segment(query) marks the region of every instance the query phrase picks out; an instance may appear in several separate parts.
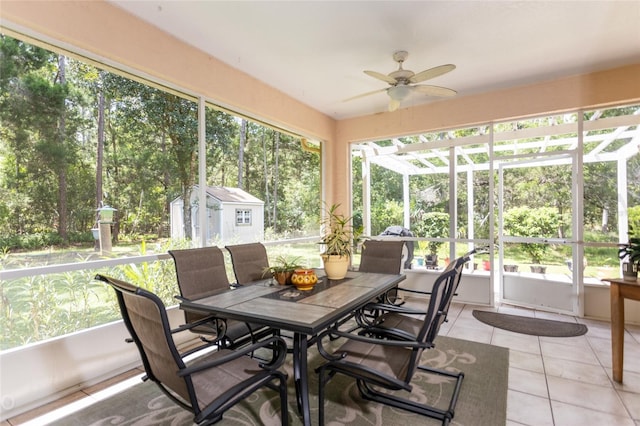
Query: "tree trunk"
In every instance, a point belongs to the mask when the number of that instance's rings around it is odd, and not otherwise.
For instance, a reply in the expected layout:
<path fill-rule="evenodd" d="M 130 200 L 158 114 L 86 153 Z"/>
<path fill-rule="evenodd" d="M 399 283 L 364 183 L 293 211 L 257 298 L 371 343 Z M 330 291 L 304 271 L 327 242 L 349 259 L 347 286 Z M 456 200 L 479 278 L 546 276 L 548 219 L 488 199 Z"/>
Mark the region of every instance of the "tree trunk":
<path fill-rule="evenodd" d="M 280 133 L 276 131 L 275 136 L 275 147 L 274 170 L 273 197 L 272 198 L 273 216 L 272 214 L 273 225 L 273 229 L 274 233 L 277 232 L 277 212 L 278 190 L 278 167 L 279 151 Z"/>
<path fill-rule="evenodd" d="M 244 153 L 247 136 L 247 121 L 243 119 L 241 121 L 240 138 L 239 143 L 238 166 L 238 188 L 243 189 L 243 180 L 244 158 Z"/>
<path fill-rule="evenodd" d="M 263 153 L 263 162 L 264 184 L 265 204 L 267 216 L 266 219 L 266 225 L 270 226 L 273 224 L 271 216 L 270 202 L 269 177 L 269 172 L 267 164 L 267 152 L 265 132 L 263 130 L 261 134 Z"/>
<path fill-rule="evenodd" d="M 98 103 L 98 117 L 97 140 L 96 167 L 96 209 L 100 208 L 102 206 L 103 194 L 103 182 L 102 178 L 103 170 L 104 143 L 105 133 L 105 126 L 104 113 L 105 109 L 104 84 L 104 80 L 105 72 L 100 72 L 100 83 Z M 95 215 L 95 222 L 94 226 L 97 227 L 98 216 L 98 211 L 96 210 Z M 95 239 L 95 249 L 99 250 L 99 240 Z"/>
<path fill-rule="evenodd" d="M 183 214 L 184 234 L 185 238 L 191 240 L 193 237 L 192 229 L 191 206 L 191 196 L 192 188 L 184 186 L 182 191 L 183 207 Z"/>
<path fill-rule="evenodd" d="M 105 109 L 104 84 L 104 72 L 100 72 L 100 89 L 98 101 L 98 118 L 97 141 L 96 172 L 96 208 L 100 208 L 102 206 L 103 196 L 103 182 L 102 178 L 103 170 L 104 143 L 105 137 L 105 121 L 104 117 Z M 96 222 L 98 218 L 98 215 L 96 211 Z"/>
<path fill-rule="evenodd" d="M 67 160 L 63 157 L 58 167 L 58 232 L 65 244 L 68 243 L 67 204 L 67 183 L 66 166 Z M 64 149 L 66 128 L 66 110 L 63 106 L 59 120 L 58 133 L 58 142 L 60 149 Z M 62 85 L 66 84 L 66 70 L 65 68 L 66 60 L 63 55 L 59 55 L 58 60 L 58 83 Z"/>

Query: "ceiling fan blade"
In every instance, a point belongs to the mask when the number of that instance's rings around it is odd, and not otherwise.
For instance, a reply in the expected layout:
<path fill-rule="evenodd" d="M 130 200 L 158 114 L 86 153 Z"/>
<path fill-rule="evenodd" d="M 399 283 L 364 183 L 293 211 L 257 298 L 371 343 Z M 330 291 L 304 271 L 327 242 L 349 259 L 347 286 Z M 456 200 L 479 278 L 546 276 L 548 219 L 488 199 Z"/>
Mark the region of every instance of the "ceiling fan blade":
<path fill-rule="evenodd" d="M 432 96 L 445 97 L 449 97 L 454 96 L 458 93 L 455 90 L 443 87 L 436 86 L 430 85 L 417 85 L 415 86 L 411 86 L 414 91 L 426 94 Z"/>
<path fill-rule="evenodd" d="M 364 97 L 388 90 L 387 88 L 382 88 L 384 89 L 379 89 L 374 91 L 368 92 L 345 99 L 341 102 L 345 102 L 353 100 Z"/>
<path fill-rule="evenodd" d="M 399 107 L 400 105 L 400 101 L 398 100 L 390 99 L 388 110 L 390 112 L 396 111 Z"/>
<path fill-rule="evenodd" d="M 416 74 L 408 80 L 412 83 L 419 83 L 419 82 L 434 78 L 454 70 L 456 66 L 452 64 L 447 64 L 425 70 Z"/>
<path fill-rule="evenodd" d="M 394 78 L 384 74 L 373 71 L 369 71 L 365 70 L 364 73 L 370 76 L 383 81 L 387 82 L 387 83 L 395 85 L 398 82 Z"/>

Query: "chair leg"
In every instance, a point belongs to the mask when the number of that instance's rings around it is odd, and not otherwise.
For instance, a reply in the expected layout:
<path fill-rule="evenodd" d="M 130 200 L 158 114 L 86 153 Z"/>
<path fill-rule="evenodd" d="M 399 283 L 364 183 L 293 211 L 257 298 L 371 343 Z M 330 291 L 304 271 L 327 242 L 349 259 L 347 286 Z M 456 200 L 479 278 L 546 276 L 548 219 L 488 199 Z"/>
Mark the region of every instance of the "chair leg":
<path fill-rule="evenodd" d="M 376 390 L 363 380 L 357 380 L 357 386 L 363 398 L 412 412 L 441 420 L 443 425 L 448 425 L 453 418 L 455 413 L 455 408 L 464 375 L 463 373 L 456 374 L 441 370 L 421 366 L 417 368 L 436 374 L 448 376 L 456 379 L 456 383 L 447 410 L 438 409 L 438 408 L 418 403 L 398 396 L 380 392 Z"/>
<path fill-rule="evenodd" d="M 281 406 L 281 424 L 288 425 L 288 416 L 287 383 L 287 377 L 281 373 L 279 376 L 279 382 Z"/>
<path fill-rule="evenodd" d="M 324 401 L 325 387 L 328 381 L 325 378 L 325 369 L 321 368 L 318 372 L 319 387 L 318 392 L 318 411 L 319 425 L 324 425 Z"/>

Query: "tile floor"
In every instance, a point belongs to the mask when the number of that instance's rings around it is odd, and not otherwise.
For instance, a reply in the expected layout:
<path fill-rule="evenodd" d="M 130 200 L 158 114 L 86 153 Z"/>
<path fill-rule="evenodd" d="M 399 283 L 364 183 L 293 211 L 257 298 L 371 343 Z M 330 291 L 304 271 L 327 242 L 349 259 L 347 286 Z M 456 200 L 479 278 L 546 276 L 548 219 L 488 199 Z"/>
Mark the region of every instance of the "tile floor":
<path fill-rule="evenodd" d="M 507 419 L 507 426 L 525 425 L 536 426 L 582 426 L 593 425 L 640 426 L 640 326 L 627 326 L 625 336 L 624 384 L 619 384 L 612 381 L 611 360 L 610 326 L 608 322 L 596 321 L 503 305 L 496 309 L 500 312 L 541 318 L 585 323 L 589 329 L 587 335 L 570 338 L 551 338 L 523 335 L 491 327 L 476 320 L 472 315 L 473 309 L 486 309 L 470 305 L 452 304 L 449 315 L 449 322 L 445 323 L 440 331 L 442 335 L 506 347 L 510 349 L 510 359 Z M 132 371 L 102 384 L 83 390 L 65 399 L 4 422 L 0 426 L 28 426 L 43 425 L 89 404 L 93 401 L 105 398 L 125 387 L 139 382 L 140 370 Z"/>

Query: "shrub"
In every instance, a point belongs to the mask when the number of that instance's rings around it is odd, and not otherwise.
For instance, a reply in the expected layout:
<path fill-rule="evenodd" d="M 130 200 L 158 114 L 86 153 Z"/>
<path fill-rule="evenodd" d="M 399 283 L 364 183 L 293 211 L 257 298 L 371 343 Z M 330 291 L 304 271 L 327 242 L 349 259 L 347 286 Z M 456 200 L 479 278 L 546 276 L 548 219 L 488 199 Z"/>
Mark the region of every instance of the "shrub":
<path fill-rule="evenodd" d="M 449 236 L 449 232 L 450 218 L 448 213 L 440 212 L 430 212 L 426 213 L 422 212 L 413 216 L 416 218 L 413 227 L 413 231 L 416 236 L 430 238 L 445 238 Z M 436 255 L 438 250 L 444 243 L 442 242 L 430 241 L 428 245 L 429 254 Z"/>
<path fill-rule="evenodd" d="M 557 235 L 559 227 L 562 222 L 561 217 L 555 209 L 550 207 L 534 208 L 524 206 L 511 209 L 505 212 L 504 217 L 504 230 L 507 235 L 526 237 L 536 237 L 540 238 L 553 237 Z M 532 263 L 541 263 L 543 257 L 549 249 L 549 245 L 541 243 L 522 243 L 522 250 L 530 256 Z"/>

